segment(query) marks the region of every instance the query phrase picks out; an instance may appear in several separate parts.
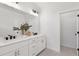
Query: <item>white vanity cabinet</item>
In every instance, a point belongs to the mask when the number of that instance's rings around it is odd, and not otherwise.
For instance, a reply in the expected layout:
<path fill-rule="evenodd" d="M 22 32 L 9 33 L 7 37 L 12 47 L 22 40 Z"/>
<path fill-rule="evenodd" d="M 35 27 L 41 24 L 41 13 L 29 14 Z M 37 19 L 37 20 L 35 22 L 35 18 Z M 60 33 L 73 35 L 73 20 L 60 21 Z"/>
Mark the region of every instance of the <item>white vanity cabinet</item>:
<path fill-rule="evenodd" d="M 46 38 L 44 36 L 40 35 L 35 35 L 37 36 L 34 36 L 30 38 L 31 37 L 27 38 L 23 38 L 23 40 L 22 40 L 18 42 L 18 41 L 7 45 L 1 46 L 0 47 L 0 56 L 35 56 L 39 54 L 40 52 L 46 48 Z"/>

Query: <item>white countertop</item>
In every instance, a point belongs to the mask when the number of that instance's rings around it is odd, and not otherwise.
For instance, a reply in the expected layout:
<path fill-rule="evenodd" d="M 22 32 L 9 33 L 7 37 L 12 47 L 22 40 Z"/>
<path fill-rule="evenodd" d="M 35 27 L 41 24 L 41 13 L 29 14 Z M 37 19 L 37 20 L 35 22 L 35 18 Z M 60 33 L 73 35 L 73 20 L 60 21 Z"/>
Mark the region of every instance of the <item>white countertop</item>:
<path fill-rule="evenodd" d="M 15 39 L 9 40 L 5 40 L 2 38 L 0 38 L 0 47 L 8 45 L 14 43 L 26 40 L 36 37 L 40 36 L 42 35 L 37 35 L 33 36 L 20 36 Z"/>

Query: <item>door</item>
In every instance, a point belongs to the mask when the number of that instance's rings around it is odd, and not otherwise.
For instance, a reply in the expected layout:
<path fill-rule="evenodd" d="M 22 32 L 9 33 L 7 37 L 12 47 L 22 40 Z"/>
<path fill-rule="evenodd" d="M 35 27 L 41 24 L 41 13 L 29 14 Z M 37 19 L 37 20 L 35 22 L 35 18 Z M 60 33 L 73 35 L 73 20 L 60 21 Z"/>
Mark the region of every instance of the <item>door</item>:
<path fill-rule="evenodd" d="M 75 27 L 77 27 L 76 22 L 76 12 L 74 11 L 69 11 L 71 12 L 62 13 L 61 16 L 61 45 L 67 47 L 75 48 L 76 50 L 77 46 L 77 38 L 75 33 L 77 32 L 77 28 Z"/>

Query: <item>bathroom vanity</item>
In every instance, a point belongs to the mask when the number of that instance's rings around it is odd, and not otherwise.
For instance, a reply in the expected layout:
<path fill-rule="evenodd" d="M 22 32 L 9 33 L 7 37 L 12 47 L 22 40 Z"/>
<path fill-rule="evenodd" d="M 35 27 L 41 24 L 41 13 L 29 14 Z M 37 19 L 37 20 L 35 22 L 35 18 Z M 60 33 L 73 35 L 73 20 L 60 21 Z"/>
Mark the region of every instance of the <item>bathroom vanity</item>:
<path fill-rule="evenodd" d="M 46 48 L 46 37 L 45 36 L 41 34 L 37 35 L 37 33 L 40 33 L 40 22 L 39 15 L 37 13 L 33 13 L 33 10 L 36 8 L 33 8 L 27 7 L 27 8 L 22 5 L 24 4 L 20 3 L 19 4 L 13 3 L 8 4 L 10 3 L 6 4 L 7 3 L 0 3 L 0 7 L 2 7 L 0 9 L 2 14 L 1 15 L 2 21 L 1 19 L 0 26 L 1 24 L 0 29 L 0 37 L 6 37 L 7 34 L 12 34 L 10 35 L 9 35 L 9 36 L 11 40 L 7 40 L 9 39 L 7 37 L 6 40 L 4 38 L 0 38 L 0 56 L 35 56 L 39 54 L 40 52 Z M 18 38 L 12 39 L 12 36 L 11 35 L 14 35 L 13 27 L 19 27 L 20 25 L 25 23 L 26 22 L 31 25 L 32 25 L 32 28 L 28 29 L 32 32 L 36 32 L 34 34 L 34 36 L 28 36 L 30 37 L 24 36 L 23 35 L 16 37 Z M 30 8 L 31 12 L 27 11 L 29 8 Z M 5 16 L 8 14 L 10 16 Z M 17 32 L 16 30 L 15 32 Z"/>
<path fill-rule="evenodd" d="M 39 54 L 40 52 L 46 48 L 46 37 L 44 35 L 40 34 L 40 35 L 31 36 L 29 37 L 23 36 L 19 37 L 14 40 L 9 41 L 5 41 L 1 42 L 0 40 L 0 56 L 35 56 Z"/>

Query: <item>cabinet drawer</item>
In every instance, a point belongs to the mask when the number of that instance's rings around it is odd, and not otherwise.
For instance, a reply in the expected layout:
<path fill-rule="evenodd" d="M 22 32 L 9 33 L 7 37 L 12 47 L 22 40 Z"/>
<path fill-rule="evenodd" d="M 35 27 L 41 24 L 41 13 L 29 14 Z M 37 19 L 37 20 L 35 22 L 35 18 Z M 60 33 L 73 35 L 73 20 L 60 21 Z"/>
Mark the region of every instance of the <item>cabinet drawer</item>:
<path fill-rule="evenodd" d="M 32 44 L 38 42 L 40 39 L 40 37 L 37 37 L 33 38 L 29 40 L 29 44 Z"/>

